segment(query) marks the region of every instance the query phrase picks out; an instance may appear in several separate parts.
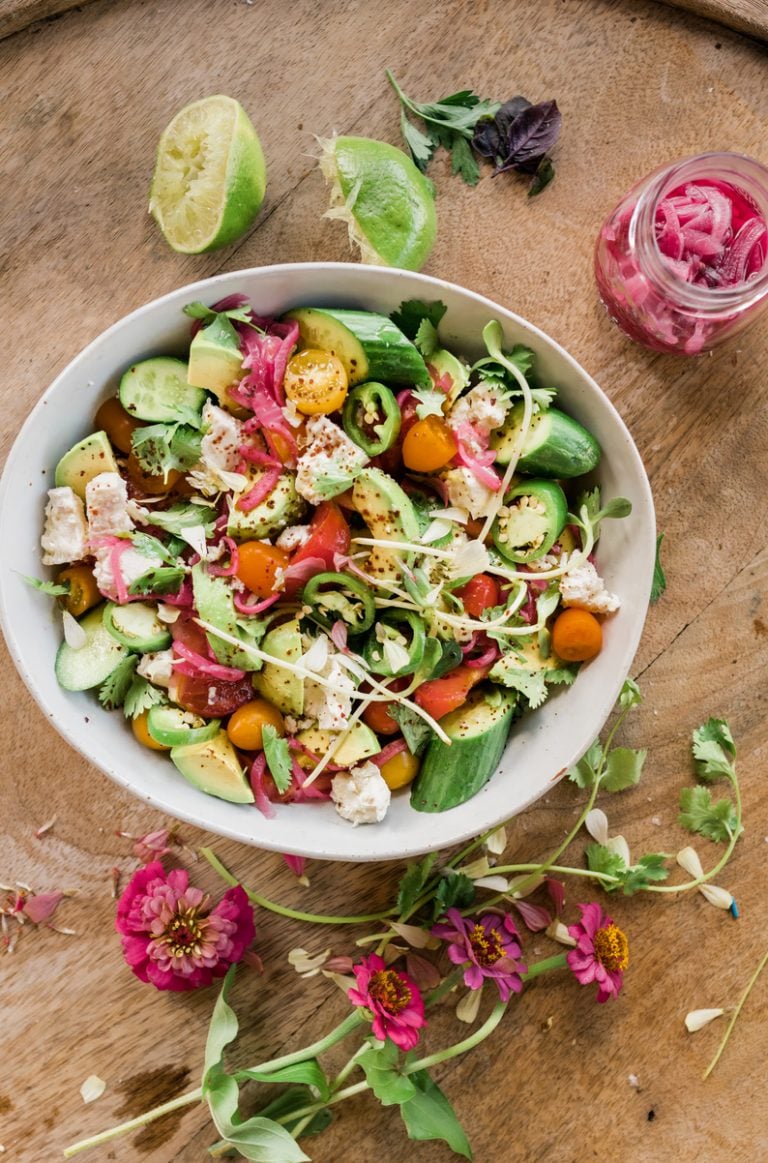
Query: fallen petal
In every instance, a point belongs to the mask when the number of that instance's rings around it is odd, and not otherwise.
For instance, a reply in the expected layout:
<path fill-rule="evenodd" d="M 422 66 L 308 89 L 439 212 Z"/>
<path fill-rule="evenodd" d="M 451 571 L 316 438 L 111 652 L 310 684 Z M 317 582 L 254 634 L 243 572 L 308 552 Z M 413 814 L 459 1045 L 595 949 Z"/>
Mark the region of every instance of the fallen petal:
<path fill-rule="evenodd" d="M 587 815 L 585 821 L 585 826 L 590 835 L 599 843 L 604 846 L 607 846 L 609 838 L 608 827 L 608 822 L 606 814 L 600 808 L 594 808 Z"/>
<path fill-rule="evenodd" d="M 307 977 L 316 975 L 325 964 L 330 956 L 331 952 L 330 948 L 316 955 L 309 954 L 305 949 L 299 947 L 291 950 L 288 955 L 288 963 L 301 975 Z"/>
<path fill-rule="evenodd" d="M 485 844 L 486 849 L 493 855 L 501 855 L 504 851 L 507 845 L 507 839 L 505 827 L 502 825 L 487 837 Z"/>
<path fill-rule="evenodd" d="M 688 846 L 679 851 L 676 857 L 677 863 L 695 879 L 704 876 L 703 869 L 698 854 L 694 848 Z"/>
<path fill-rule="evenodd" d="M 605 845 L 610 851 L 620 856 L 628 868 L 631 865 L 629 845 L 623 835 L 616 835 L 608 839 Z"/>
<path fill-rule="evenodd" d="M 439 947 L 440 943 L 439 939 L 432 937 L 430 933 L 417 926 L 392 922 L 390 927 L 410 945 L 415 948 L 419 949 L 428 948 L 434 949 Z"/>
<path fill-rule="evenodd" d="M 691 1011 L 687 1014 L 684 1020 L 686 1028 L 689 1032 L 695 1032 L 701 1029 L 715 1019 L 723 1015 L 725 1011 L 721 1008 L 711 1008 Z"/>
<path fill-rule="evenodd" d="M 454 1013 L 458 1019 L 466 1024 L 470 1024 L 474 1022 L 478 1014 L 482 993 L 482 989 L 470 989 L 459 1002 Z"/>
<path fill-rule="evenodd" d="M 107 1084 L 104 1080 L 95 1075 L 91 1075 L 85 1080 L 80 1089 L 80 1093 L 85 1104 L 95 1101 L 104 1093 Z"/>
<path fill-rule="evenodd" d="M 477 887 L 484 887 L 499 892 L 507 892 L 509 889 L 509 881 L 504 877 L 500 875 L 491 875 L 476 879 L 474 882 Z"/>
<path fill-rule="evenodd" d="M 29 920 L 36 924 L 40 924 L 50 920 L 64 896 L 60 891 L 52 893 L 45 893 L 28 896 L 25 901 L 21 910 Z"/>
<path fill-rule="evenodd" d="M 567 926 L 561 921 L 555 920 L 547 927 L 546 932 L 549 937 L 564 945 L 575 947 L 577 943 L 576 939 L 570 934 Z"/>
<path fill-rule="evenodd" d="M 733 903 L 733 898 L 730 892 L 718 886 L 707 884 L 701 884 L 698 889 L 709 903 L 716 907 L 726 911 L 730 910 Z"/>

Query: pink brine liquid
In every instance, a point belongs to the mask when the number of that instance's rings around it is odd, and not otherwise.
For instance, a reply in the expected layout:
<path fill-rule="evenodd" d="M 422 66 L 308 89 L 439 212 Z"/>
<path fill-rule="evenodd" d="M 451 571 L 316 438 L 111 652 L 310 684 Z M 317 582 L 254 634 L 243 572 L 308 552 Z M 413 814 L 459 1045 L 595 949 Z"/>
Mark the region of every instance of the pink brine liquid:
<path fill-rule="evenodd" d="M 595 255 L 595 272 L 600 294 L 611 316 L 633 340 L 657 350 L 692 355 L 709 348 L 745 324 L 753 312 L 733 309 L 738 296 L 707 295 L 707 291 L 743 291 L 748 301 L 755 281 L 767 272 L 768 228 L 765 215 L 745 191 L 728 181 L 703 177 L 674 186 L 658 200 L 654 211 L 636 215 L 638 192 L 633 190 L 607 219 L 601 231 Z M 701 289 L 698 295 L 685 294 L 687 288 Z"/>

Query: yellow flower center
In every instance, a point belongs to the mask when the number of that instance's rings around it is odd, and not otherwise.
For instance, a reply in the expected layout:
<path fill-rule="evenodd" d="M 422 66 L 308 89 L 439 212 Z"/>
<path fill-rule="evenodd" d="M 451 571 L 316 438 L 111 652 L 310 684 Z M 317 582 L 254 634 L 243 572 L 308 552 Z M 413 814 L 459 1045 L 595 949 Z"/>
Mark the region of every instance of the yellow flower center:
<path fill-rule="evenodd" d="M 410 990 L 399 974 L 391 969 L 376 971 L 372 976 L 369 983 L 369 994 L 387 1013 L 395 1015 L 403 1011 L 411 999 L 412 995 Z"/>
<path fill-rule="evenodd" d="M 611 923 L 605 927 L 598 929 L 594 937 L 594 947 L 597 958 L 604 967 L 610 971 L 625 971 L 629 962 L 627 937 L 615 924 Z"/>
<path fill-rule="evenodd" d="M 498 932 L 492 928 L 488 933 L 480 923 L 474 925 L 469 934 L 469 941 L 478 965 L 485 967 L 493 965 L 505 955 Z"/>
<path fill-rule="evenodd" d="M 162 939 L 167 946 L 168 951 L 171 956 L 180 956 L 186 953 L 198 953 L 200 949 L 200 943 L 203 937 L 203 927 L 195 909 L 189 909 L 182 912 L 174 914 L 166 929 Z"/>

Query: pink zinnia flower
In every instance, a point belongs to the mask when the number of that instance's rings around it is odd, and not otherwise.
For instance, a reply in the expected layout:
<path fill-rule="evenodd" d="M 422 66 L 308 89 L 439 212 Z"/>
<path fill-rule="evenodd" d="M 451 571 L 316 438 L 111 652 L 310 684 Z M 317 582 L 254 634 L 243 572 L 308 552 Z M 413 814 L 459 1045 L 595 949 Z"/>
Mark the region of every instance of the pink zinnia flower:
<path fill-rule="evenodd" d="M 594 981 L 598 984 L 597 1002 L 602 1003 L 617 996 L 623 983 L 623 974 L 628 965 L 628 942 L 625 935 L 602 910 L 598 903 L 579 904 L 582 916 L 581 921 L 568 927 L 568 932 L 577 942 L 576 947 L 567 954 L 567 962 L 580 984 L 588 984 Z"/>
<path fill-rule="evenodd" d="M 418 1030 L 426 1024 L 424 1014 L 424 1003 L 420 992 L 414 981 L 407 975 L 387 967 L 383 959 L 372 953 L 352 968 L 358 985 L 348 990 L 348 996 L 355 1005 L 369 1008 L 373 1015 L 372 1029 L 375 1036 L 383 1042 L 388 1038 L 402 1050 L 407 1051 L 415 1047 L 419 1038 Z"/>
<path fill-rule="evenodd" d="M 522 953 L 515 924 L 510 915 L 484 914 L 477 920 L 463 917 L 457 908 L 449 908 L 446 914 L 449 924 L 436 924 L 431 933 L 449 942 L 448 955 L 453 964 L 466 966 L 463 981 L 472 990 L 480 989 L 486 978 L 495 980 L 502 1001 L 507 1001 L 512 992 L 520 993 L 523 985 L 521 976 L 528 968 L 521 959 Z"/>
<path fill-rule="evenodd" d="M 189 884 L 188 872 L 178 869 L 166 873 L 158 860 L 139 869 L 130 880 L 118 903 L 116 929 L 121 935 L 125 960 L 137 977 L 164 990 L 183 991 L 209 985 L 213 979 L 223 976 L 231 964 L 239 962 L 255 935 L 253 910 L 243 889 L 239 886 L 228 890 L 218 905 L 211 909 L 210 898 Z"/>

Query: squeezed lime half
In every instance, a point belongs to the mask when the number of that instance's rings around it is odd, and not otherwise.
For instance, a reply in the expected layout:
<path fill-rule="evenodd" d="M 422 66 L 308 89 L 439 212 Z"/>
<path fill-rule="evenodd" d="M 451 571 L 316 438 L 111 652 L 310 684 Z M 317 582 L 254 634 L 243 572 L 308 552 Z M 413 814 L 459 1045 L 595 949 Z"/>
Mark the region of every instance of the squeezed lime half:
<path fill-rule="evenodd" d="M 241 237 L 254 222 L 263 201 L 266 184 L 266 166 L 260 141 L 246 112 L 237 100 L 225 95 L 214 95 L 187 105 L 174 117 L 161 136 L 150 193 L 149 208 L 169 244 L 175 251 L 194 254 L 223 247 Z"/>
<path fill-rule="evenodd" d="M 347 224 L 351 243 L 359 247 L 364 262 L 418 270 L 426 260 L 435 241 L 437 224 L 433 187 L 408 156 L 392 145 L 377 140 L 347 136 L 336 136 L 321 140 L 320 167 L 331 188 L 331 206 L 326 216 L 340 219 Z"/>

